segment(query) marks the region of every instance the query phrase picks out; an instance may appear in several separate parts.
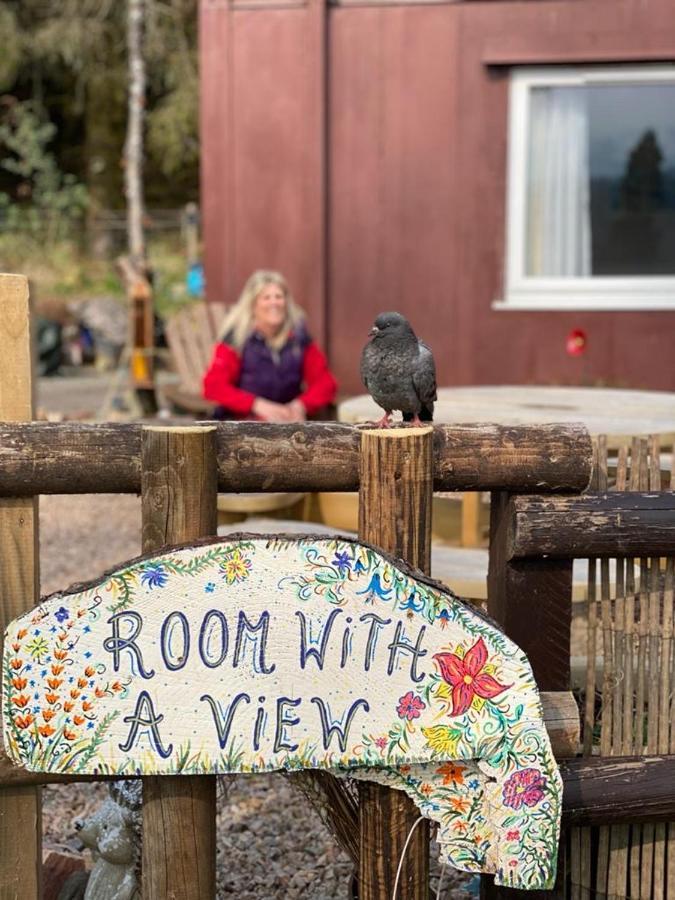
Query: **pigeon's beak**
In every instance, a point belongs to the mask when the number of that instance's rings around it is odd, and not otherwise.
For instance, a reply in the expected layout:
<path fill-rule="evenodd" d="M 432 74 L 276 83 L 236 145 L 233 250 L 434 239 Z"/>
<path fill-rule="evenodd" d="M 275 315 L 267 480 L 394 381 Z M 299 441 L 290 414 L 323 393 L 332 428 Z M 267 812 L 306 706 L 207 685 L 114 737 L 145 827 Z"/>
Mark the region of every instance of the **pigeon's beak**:
<path fill-rule="evenodd" d="M 375 335 L 379 332 L 379 328 L 377 326 L 373 326 L 370 330 L 369 332 L 369 336 L 371 336 L 371 337 Z"/>

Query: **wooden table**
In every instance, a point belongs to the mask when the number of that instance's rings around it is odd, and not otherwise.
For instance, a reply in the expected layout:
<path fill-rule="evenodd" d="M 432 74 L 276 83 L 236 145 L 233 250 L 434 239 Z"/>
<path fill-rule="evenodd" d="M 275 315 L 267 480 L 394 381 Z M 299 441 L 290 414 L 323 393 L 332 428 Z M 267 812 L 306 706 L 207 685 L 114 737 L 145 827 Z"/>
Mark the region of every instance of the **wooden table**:
<path fill-rule="evenodd" d="M 476 386 L 439 389 L 434 418 L 436 424 L 490 423 L 508 425 L 583 422 L 592 436 L 607 435 L 609 448 L 615 448 L 635 436 L 660 434 L 662 450 L 672 448 L 675 441 L 675 393 L 652 391 L 640 391 L 582 387 L 504 386 Z M 368 395 L 358 395 L 338 405 L 338 421 L 351 423 L 370 421 L 381 418 L 382 411 Z M 462 545 L 475 546 L 478 536 L 478 495 L 464 495 L 462 513 Z"/>

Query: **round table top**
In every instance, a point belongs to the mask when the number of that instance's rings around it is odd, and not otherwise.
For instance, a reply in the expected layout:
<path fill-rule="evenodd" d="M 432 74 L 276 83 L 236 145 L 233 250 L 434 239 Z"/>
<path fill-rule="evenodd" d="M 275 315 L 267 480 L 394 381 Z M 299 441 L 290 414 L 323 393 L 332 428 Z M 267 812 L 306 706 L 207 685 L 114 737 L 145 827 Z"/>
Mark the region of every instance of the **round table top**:
<path fill-rule="evenodd" d="M 435 424 L 455 424 L 488 423 L 514 425 L 581 422 L 594 434 L 620 435 L 625 436 L 675 433 L 675 393 L 658 391 L 639 391 L 598 388 L 519 386 L 475 386 L 451 388 L 439 388 L 434 417 Z M 382 412 L 369 395 L 359 395 L 341 403 L 338 408 L 338 421 L 352 423 L 380 419 Z"/>

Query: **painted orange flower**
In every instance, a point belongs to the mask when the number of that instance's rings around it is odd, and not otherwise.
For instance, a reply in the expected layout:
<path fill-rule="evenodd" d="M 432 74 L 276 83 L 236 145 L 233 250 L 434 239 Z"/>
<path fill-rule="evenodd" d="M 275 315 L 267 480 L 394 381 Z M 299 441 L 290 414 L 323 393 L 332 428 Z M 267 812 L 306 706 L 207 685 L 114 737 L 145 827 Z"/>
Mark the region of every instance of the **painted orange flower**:
<path fill-rule="evenodd" d="M 23 660 L 21 659 L 17 658 L 10 661 L 10 665 L 14 670 L 18 670 L 22 668 L 23 666 Z"/>
<path fill-rule="evenodd" d="M 45 722 L 49 722 L 54 716 L 55 715 L 55 711 L 51 709 L 46 709 L 48 710 L 43 710 L 41 714 Z"/>
<path fill-rule="evenodd" d="M 13 697 L 12 701 L 17 707 L 24 708 L 28 703 L 30 698 L 26 695 L 21 694 Z"/>
<path fill-rule="evenodd" d="M 122 690 L 123 688 L 122 684 L 118 681 L 117 681 L 113 683 L 112 688 L 113 691 L 118 692 Z"/>
<path fill-rule="evenodd" d="M 82 707 L 84 711 L 88 711 L 92 709 L 93 708 L 93 704 L 88 701 L 83 701 L 82 703 Z"/>
<path fill-rule="evenodd" d="M 62 673 L 65 666 L 61 665 L 54 665 L 54 663 L 51 667 L 52 674 L 56 676 Z"/>
<path fill-rule="evenodd" d="M 47 693 L 45 696 L 49 704 L 52 705 L 56 703 L 59 699 L 59 695 L 55 693 Z"/>
<path fill-rule="evenodd" d="M 420 788 L 420 792 L 426 796 L 427 796 L 432 793 L 433 789 L 432 785 L 427 783 L 423 784 L 422 784 Z"/>
<path fill-rule="evenodd" d="M 76 715 L 74 716 L 73 717 L 73 721 L 75 725 L 82 725 L 85 721 L 85 717 L 79 716 L 80 715 Z"/>
<path fill-rule="evenodd" d="M 450 802 L 453 809 L 458 812 L 463 813 L 469 808 L 469 802 L 464 798 L 458 797 L 456 798 L 452 798 Z"/>
<path fill-rule="evenodd" d="M 55 691 L 63 683 L 62 679 L 56 678 L 48 678 L 47 681 L 48 686 Z"/>
<path fill-rule="evenodd" d="M 71 688 L 70 693 L 71 698 L 76 699 L 78 698 L 81 692 L 81 691 L 76 689 L 72 689 Z"/>
<path fill-rule="evenodd" d="M 18 642 L 14 642 L 13 644 L 12 642 L 12 647 L 15 652 L 18 652 L 21 648 L 21 644 Z"/>
<path fill-rule="evenodd" d="M 442 679 L 452 687 L 453 706 L 451 716 L 463 715 L 470 707 L 475 696 L 485 699 L 493 699 L 511 686 L 499 683 L 493 676 L 483 671 L 488 661 L 488 653 L 483 639 L 479 638 L 463 657 L 448 652 L 436 654 L 433 657 L 438 663 Z"/>
<path fill-rule="evenodd" d="M 46 724 L 42 726 L 38 726 L 38 730 L 41 735 L 46 738 L 50 736 L 55 733 L 55 729 L 49 724 Z"/>
<path fill-rule="evenodd" d="M 22 629 L 18 631 L 17 636 L 19 639 L 23 639 L 27 634 L 27 629 Z"/>
<path fill-rule="evenodd" d="M 66 632 L 61 632 L 60 634 L 59 632 L 58 639 L 62 642 L 66 640 L 68 636 Z"/>
<path fill-rule="evenodd" d="M 95 690 L 95 696 L 98 698 L 105 696 L 105 691 L 99 687 L 98 686 Z"/>
<path fill-rule="evenodd" d="M 77 684 L 79 688 L 83 688 L 86 687 L 87 683 L 87 679 L 85 678 L 82 678 L 78 679 Z"/>
<path fill-rule="evenodd" d="M 91 666 L 87 666 L 84 671 L 84 674 L 89 678 L 91 678 L 95 673 L 95 668 Z"/>
<path fill-rule="evenodd" d="M 14 721 L 18 728 L 23 729 L 27 728 L 31 725 L 35 718 L 29 713 L 27 713 L 23 716 L 16 716 Z"/>
<path fill-rule="evenodd" d="M 442 764 L 437 770 L 437 774 L 443 775 L 443 785 L 456 784 L 464 784 L 464 773 L 465 767 L 450 762 Z"/>
<path fill-rule="evenodd" d="M 467 826 L 465 822 L 461 821 L 456 821 L 453 826 L 453 830 L 459 833 L 466 832 Z"/>
<path fill-rule="evenodd" d="M 20 677 L 14 677 L 12 680 L 12 685 L 16 690 L 21 691 L 27 686 L 27 679 Z"/>
<path fill-rule="evenodd" d="M 77 617 L 79 618 L 86 614 L 86 610 L 82 609 L 81 609 L 77 611 Z"/>
<path fill-rule="evenodd" d="M 65 712 L 69 712 L 72 711 L 74 705 L 71 701 L 68 701 L 64 702 L 63 707 Z"/>
<path fill-rule="evenodd" d="M 63 734 L 66 740 L 71 741 L 75 740 L 77 736 L 78 735 L 74 732 L 64 728 L 64 730 Z"/>
<path fill-rule="evenodd" d="M 66 659 L 68 654 L 66 650 L 55 649 L 53 654 L 56 659 L 61 660 Z"/>

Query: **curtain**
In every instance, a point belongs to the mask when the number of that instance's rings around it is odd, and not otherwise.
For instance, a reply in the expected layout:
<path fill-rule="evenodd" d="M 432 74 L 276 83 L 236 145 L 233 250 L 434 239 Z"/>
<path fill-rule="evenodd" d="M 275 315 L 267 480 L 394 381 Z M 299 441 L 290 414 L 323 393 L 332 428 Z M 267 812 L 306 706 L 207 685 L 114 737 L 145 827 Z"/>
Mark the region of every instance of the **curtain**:
<path fill-rule="evenodd" d="M 589 148 L 586 93 L 583 87 L 533 88 L 530 95 L 530 124 L 527 173 L 526 275 L 542 277 L 579 277 L 591 275 L 591 238 Z"/>

